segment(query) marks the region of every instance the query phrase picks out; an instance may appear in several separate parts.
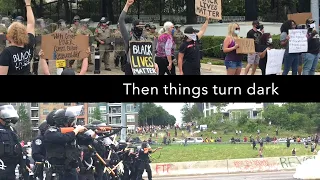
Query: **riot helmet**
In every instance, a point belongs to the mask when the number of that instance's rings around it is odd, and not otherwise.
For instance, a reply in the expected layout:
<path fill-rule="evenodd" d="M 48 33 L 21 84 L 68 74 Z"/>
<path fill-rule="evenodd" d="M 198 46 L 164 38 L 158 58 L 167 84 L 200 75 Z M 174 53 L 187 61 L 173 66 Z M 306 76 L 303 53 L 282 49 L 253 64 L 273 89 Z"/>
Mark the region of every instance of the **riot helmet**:
<path fill-rule="evenodd" d="M 80 22 L 81 26 L 85 28 L 88 28 L 91 21 L 91 19 L 89 18 L 85 18 L 87 19 L 82 19 Z"/>
<path fill-rule="evenodd" d="M 10 123 L 15 124 L 18 122 L 19 118 L 19 116 L 17 112 L 12 105 L 3 105 L 1 106 L 0 107 L 0 119 L 4 121 L 6 126 L 10 125 Z"/>
<path fill-rule="evenodd" d="M 153 33 L 154 33 L 156 29 L 157 29 L 155 25 L 151 25 L 150 27 L 150 31 Z"/>
<path fill-rule="evenodd" d="M 43 121 L 39 126 L 39 133 L 40 131 L 41 135 L 45 135 L 44 134 L 48 129 L 50 126 L 47 122 L 48 121 Z"/>
<path fill-rule="evenodd" d="M 142 22 L 143 21 L 138 20 L 134 20 L 132 24 L 132 32 L 135 37 L 139 38 L 141 37 L 143 33 L 143 29 L 144 25 Z"/>
<path fill-rule="evenodd" d="M 46 119 L 47 124 L 51 126 L 54 126 L 55 124 L 54 118 L 53 118 L 55 114 L 56 110 L 51 111 L 47 116 Z"/>
<path fill-rule="evenodd" d="M 75 114 L 71 111 L 69 111 L 66 109 L 60 109 L 56 111 L 53 117 L 55 124 L 58 127 L 71 127 L 75 125 L 76 118 Z"/>
<path fill-rule="evenodd" d="M 14 21 L 17 22 L 23 23 L 24 22 L 24 18 L 21 16 L 17 16 Z"/>
<path fill-rule="evenodd" d="M 11 23 L 11 19 L 7 17 L 2 17 L 1 22 L 1 24 L 5 24 L 6 28 L 8 28 L 9 27 Z"/>
<path fill-rule="evenodd" d="M 65 20 L 61 19 L 60 19 L 57 24 L 59 25 L 57 26 L 61 29 L 65 29 L 67 26 Z"/>
<path fill-rule="evenodd" d="M 45 23 L 44 19 L 40 18 L 36 20 L 36 26 L 38 26 L 40 28 L 45 28 Z"/>
<path fill-rule="evenodd" d="M 143 141 L 141 145 L 141 147 L 142 149 L 147 148 L 148 148 L 148 143 L 145 141 Z"/>
<path fill-rule="evenodd" d="M 129 145 L 125 142 L 120 142 L 119 144 L 119 148 L 120 152 L 121 150 L 125 150 L 128 146 Z"/>

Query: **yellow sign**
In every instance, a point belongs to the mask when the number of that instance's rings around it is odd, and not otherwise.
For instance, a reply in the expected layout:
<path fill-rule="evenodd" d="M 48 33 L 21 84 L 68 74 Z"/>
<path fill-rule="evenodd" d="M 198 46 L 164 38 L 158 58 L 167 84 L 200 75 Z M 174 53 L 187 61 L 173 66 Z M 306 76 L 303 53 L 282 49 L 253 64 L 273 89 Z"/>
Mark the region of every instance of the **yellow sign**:
<path fill-rule="evenodd" d="M 65 68 L 66 66 L 66 60 L 56 60 L 56 68 Z"/>

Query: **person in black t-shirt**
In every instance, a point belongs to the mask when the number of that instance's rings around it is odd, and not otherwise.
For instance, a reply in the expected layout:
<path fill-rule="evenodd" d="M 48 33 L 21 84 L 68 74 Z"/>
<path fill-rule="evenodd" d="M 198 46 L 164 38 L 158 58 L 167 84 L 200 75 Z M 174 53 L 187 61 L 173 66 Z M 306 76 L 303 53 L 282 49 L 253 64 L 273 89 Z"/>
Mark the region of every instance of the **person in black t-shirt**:
<path fill-rule="evenodd" d="M 245 70 L 245 75 L 247 75 L 251 67 L 252 67 L 252 71 L 251 75 L 254 75 L 258 66 L 259 62 L 259 56 L 257 52 L 260 41 L 260 36 L 261 38 L 262 34 L 259 30 L 261 27 L 260 22 L 258 21 L 253 21 L 252 26 L 253 24 L 253 28 L 247 33 L 247 38 L 254 39 L 255 45 L 255 52 L 257 53 L 249 54 L 248 55 L 248 63 Z"/>
<path fill-rule="evenodd" d="M 259 68 L 261 69 L 262 73 L 262 75 L 266 75 L 267 56 L 267 50 L 273 49 L 272 48 L 272 37 L 270 33 L 266 33 L 262 35 L 260 41 L 260 45 L 258 47 L 257 51 L 259 54 L 260 59 L 259 64 Z"/>
<path fill-rule="evenodd" d="M 19 22 L 15 22 L 10 25 L 8 29 L 7 38 L 9 42 L 10 46 L 3 50 L 0 56 L 0 75 L 31 75 L 30 68 L 30 63 L 33 57 L 33 53 L 35 42 L 35 20 L 33 12 L 31 6 L 31 0 L 25 0 L 26 5 L 27 19 L 27 26 L 26 26 Z"/>
<path fill-rule="evenodd" d="M 200 64 L 201 54 L 200 50 L 199 41 L 201 39 L 205 32 L 208 26 L 209 21 L 209 17 L 207 17 L 205 22 L 202 27 L 198 33 L 196 33 L 197 31 L 191 26 L 185 28 L 184 32 L 185 36 L 185 40 L 184 41 L 179 48 L 178 63 L 180 74 L 181 75 L 201 75 L 200 70 Z"/>

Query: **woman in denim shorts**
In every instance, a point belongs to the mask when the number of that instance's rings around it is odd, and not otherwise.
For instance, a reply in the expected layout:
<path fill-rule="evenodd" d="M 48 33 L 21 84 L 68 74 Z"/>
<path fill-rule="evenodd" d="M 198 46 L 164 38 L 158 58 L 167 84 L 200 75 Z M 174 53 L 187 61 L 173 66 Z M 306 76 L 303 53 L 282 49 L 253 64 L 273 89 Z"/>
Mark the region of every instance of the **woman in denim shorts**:
<path fill-rule="evenodd" d="M 223 48 L 223 52 L 227 54 L 225 58 L 225 64 L 227 71 L 227 75 L 239 75 L 241 74 L 242 66 L 242 55 L 240 55 L 236 53 L 236 49 L 239 48 L 239 45 L 235 43 L 235 39 L 239 39 L 240 27 L 237 23 L 233 23 L 229 25 L 228 30 L 228 34 L 225 39 L 224 41 Z"/>

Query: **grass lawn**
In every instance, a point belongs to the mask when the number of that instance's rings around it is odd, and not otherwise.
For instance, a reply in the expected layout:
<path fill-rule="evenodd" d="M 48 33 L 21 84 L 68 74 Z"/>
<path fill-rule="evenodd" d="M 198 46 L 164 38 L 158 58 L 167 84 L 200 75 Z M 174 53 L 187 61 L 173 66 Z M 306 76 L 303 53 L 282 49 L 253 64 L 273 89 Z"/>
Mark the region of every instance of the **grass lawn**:
<path fill-rule="evenodd" d="M 221 144 L 214 143 L 210 144 L 206 144 L 190 145 L 185 146 L 181 145 L 175 145 L 163 146 L 163 149 L 156 153 L 152 155 L 153 163 L 177 162 L 196 161 L 221 160 L 228 159 L 254 158 L 258 158 L 258 150 L 257 150 L 253 150 L 251 144 Z M 286 144 L 264 144 L 264 157 L 272 157 L 291 156 L 291 150 L 295 147 L 297 151 L 297 156 L 312 155 L 310 148 L 306 149 L 303 144 L 291 144 L 290 148 L 286 148 Z M 259 150 L 259 145 L 256 146 Z"/>

